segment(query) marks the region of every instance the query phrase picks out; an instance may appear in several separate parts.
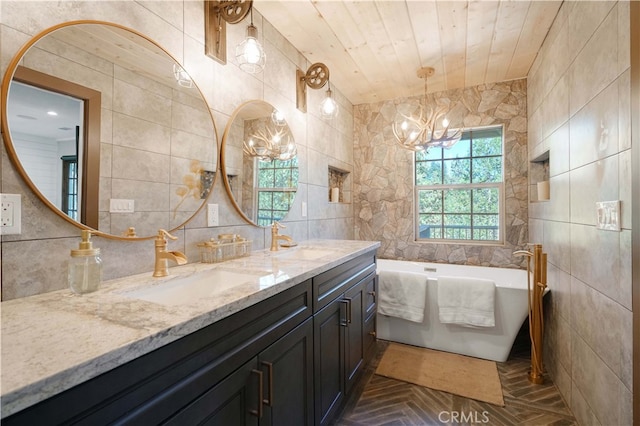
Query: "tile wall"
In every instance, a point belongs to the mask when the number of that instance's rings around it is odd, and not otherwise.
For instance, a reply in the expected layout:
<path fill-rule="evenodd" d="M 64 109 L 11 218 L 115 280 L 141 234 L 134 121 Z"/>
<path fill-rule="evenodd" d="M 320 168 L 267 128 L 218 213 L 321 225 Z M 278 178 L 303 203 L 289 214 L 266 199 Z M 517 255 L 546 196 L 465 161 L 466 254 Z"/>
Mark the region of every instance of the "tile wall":
<path fill-rule="evenodd" d="M 545 363 L 555 382 L 581 424 L 632 424 L 632 349 L 631 270 L 631 183 L 629 6 L 629 2 L 565 2 L 529 74 L 528 83 L 529 159 L 534 159 L 549 152 L 550 201 L 529 204 L 530 241 L 542 244 L 549 257 L 548 278 L 551 291 L 546 308 Z M 596 229 L 595 202 L 621 200 L 621 232 Z"/>
<path fill-rule="evenodd" d="M 138 31 L 154 40 L 181 63 L 201 89 L 214 117 L 218 144 L 229 117 L 240 104 L 251 99 L 263 99 L 284 112 L 296 140 L 300 157 L 300 186 L 293 207 L 286 221 L 286 233 L 297 240 L 316 238 L 353 238 L 352 204 L 328 204 L 328 166 L 353 171 L 353 127 L 352 106 L 341 94 L 338 87 L 332 88 L 341 108 L 339 117 L 331 121 L 324 121 L 313 106 L 319 104 L 324 94 L 322 90 L 308 90 L 308 113 L 296 110 L 295 87 L 296 67 L 305 70 L 311 63 L 254 10 L 254 20 L 267 55 L 267 64 L 263 73 L 255 75 L 244 74 L 235 64 L 234 47 L 246 34 L 247 19 L 240 24 L 227 26 L 228 62 L 225 66 L 204 55 L 204 5 L 203 1 L 16 1 L 0 1 L 0 74 L 4 74 L 11 59 L 30 38 L 42 30 L 63 22 L 88 19 L 115 22 Z M 22 195 L 22 235 L 2 237 L 1 247 L 2 275 L 2 299 L 7 300 L 59 289 L 66 288 L 66 264 L 70 249 L 78 247 L 80 230 L 50 211 L 29 189 L 17 173 L 2 143 L 0 191 Z M 219 203 L 221 227 L 207 228 L 204 210 L 199 213 L 183 228 L 177 231 L 178 241 L 170 244 L 170 249 L 184 251 L 191 261 L 199 260 L 196 243 L 222 233 L 238 233 L 253 240 L 254 250 L 269 244 L 270 230 L 249 225 L 235 212 L 218 175 L 209 201 Z M 103 238 L 94 238 L 94 245 L 101 248 L 105 280 L 153 270 L 153 240 L 119 241 Z M 302 202 L 307 203 L 308 216 L 302 217 Z"/>

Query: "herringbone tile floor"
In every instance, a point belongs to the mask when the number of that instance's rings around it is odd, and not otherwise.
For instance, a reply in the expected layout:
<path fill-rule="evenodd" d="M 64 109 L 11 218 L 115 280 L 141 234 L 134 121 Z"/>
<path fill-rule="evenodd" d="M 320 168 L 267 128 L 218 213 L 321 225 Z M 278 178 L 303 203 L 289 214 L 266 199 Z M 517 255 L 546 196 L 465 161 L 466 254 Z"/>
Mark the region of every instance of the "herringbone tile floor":
<path fill-rule="evenodd" d="M 507 362 L 497 364 L 503 390 L 505 408 L 435 390 L 375 375 L 375 370 L 388 342 L 378 341 L 378 354 L 364 372 L 361 389 L 356 390 L 353 397 L 347 403 L 335 425 L 340 426 L 411 425 L 416 426 L 439 425 L 471 425 L 510 426 L 517 425 L 542 426 L 551 425 L 555 426 L 578 425 L 553 382 L 545 376 L 545 384 L 535 385 L 528 382 L 527 375 L 530 364 L 528 341 L 520 335 Z"/>

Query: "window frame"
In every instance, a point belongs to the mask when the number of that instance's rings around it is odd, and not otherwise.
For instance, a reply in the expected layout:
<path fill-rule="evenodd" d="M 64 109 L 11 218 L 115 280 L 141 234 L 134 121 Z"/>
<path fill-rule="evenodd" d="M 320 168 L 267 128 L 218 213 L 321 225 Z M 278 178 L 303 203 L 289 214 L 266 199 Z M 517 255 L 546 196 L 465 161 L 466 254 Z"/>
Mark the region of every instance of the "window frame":
<path fill-rule="evenodd" d="M 500 182 L 491 182 L 455 184 L 416 185 L 417 161 L 417 152 L 413 156 L 413 177 L 414 193 L 413 202 L 414 241 L 418 243 L 456 244 L 461 245 L 484 245 L 501 246 L 505 244 L 506 222 L 505 217 L 506 213 L 505 204 L 505 129 L 503 124 L 463 129 L 463 135 L 470 132 L 491 129 L 500 129 L 501 135 L 501 172 L 502 178 Z M 497 188 L 499 197 L 498 210 L 498 232 L 499 238 L 495 240 L 461 239 L 433 238 L 420 238 L 420 228 L 419 195 L 421 190 L 432 190 L 445 191 L 455 189 L 482 189 L 485 188 Z M 485 156 L 474 157 L 471 150 L 470 157 L 462 157 L 463 159 L 486 158 Z M 443 219 L 446 214 L 443 204 L 442 213 Z M 473 216 L 472 205 L 469 213 L 463 213 Z M 442 164 L 446 160 L 453 160 L 444 158 L 439 159 Z"/>
<path fill-rule="evenodd" d="M 78 159 L 77 155 L 67 155 L 61 157 L 62 167 L 62 192 L 61 196 L 62 200 L 61 205 L 61 210 L 70 217 L 75 220 L 78 220 L 79 197 L 79 180 Z M 71 199 L 73 205 L 75 209 L 69 207 Z"/>
<path fill-rule="evenodd" d="M 255 159 L 255 164 L 254 185 L 253 207 L 255 212 L 256 222 L 257 226 L 268 226 L 271 224 L 263 225 L 260 224 L 260 193 L 286 193 L 291 194 L 291 200 L 289 205 L 289 209 L 280 220 L 284 220 L 293 205 L 298 188 L 296 187 L 262 187 L 258 185 L 260 178 L 260 166 L 261 162 L 259 159 Z M 294 169 L 298 169 L 300 167 L 295 159 L 296 165 L 293 164 L 294 159 L 285 161 L 293 161 L 287 168 L 292 174 Z M 283 211 L 274 209 L 272 203 L 270 211 L 272 219 L 274 217 L 273 212 L 276 211 Z M 278 167 L 278 169 L 285 169 L 285 167 Z M 268 162 L 268 164 L 273 164 L 273 162 Z M 280 160 L 272 160 L 276 162 Z"/>

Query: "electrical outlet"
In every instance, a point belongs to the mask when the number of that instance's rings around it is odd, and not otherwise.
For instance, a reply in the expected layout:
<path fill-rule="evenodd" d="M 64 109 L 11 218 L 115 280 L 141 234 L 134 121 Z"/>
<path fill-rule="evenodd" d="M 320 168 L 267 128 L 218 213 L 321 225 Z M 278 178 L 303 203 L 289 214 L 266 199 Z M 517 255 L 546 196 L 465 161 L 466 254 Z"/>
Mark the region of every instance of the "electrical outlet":
<path fill-rule="evenodd" d="M 21 194 L 1 194 L 0 219 L 0 235 L 13 235 L 21 233 Z"/>
<path fill-rule="evenodd" d="M 218 204 L 207 204 L 207 225 L 208 227 L 219 226 L 219 215 Z"/>

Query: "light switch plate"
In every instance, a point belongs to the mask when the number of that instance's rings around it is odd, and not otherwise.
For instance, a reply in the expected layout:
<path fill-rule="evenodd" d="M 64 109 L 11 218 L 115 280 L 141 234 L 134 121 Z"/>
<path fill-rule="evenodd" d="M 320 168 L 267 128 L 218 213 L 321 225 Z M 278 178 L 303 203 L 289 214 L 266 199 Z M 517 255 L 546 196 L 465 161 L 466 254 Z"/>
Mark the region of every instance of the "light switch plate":
<path fill-rule="evenodd" d="M 301 213 L 302 217 L 307 217 L 307 203 L 303 201 L 301 204 L 302 205 L 302 209 Z"/>
<path fill-rule="evenodd" d="M 619 231 L 621 230 L 620 223 L 620 200 L 614 201 L 596 202 L 597 228 L 602 230 Z"/>
<path fill-rule="evenodd" d="M 134 200 L 130 199 L 110 199 L 110 213 L 134 213 Z"/>
<path fill-rule="evenodd" d="M 208 227 L 219 226 L 219 213 L 218 204 L 207 204 L 207 225 Z"/>
<path fill-rule="evenodd" d="M 15 235 L 21 233 L 21 194 L 1 194 L 0 219 L 0 235 Z"/>

